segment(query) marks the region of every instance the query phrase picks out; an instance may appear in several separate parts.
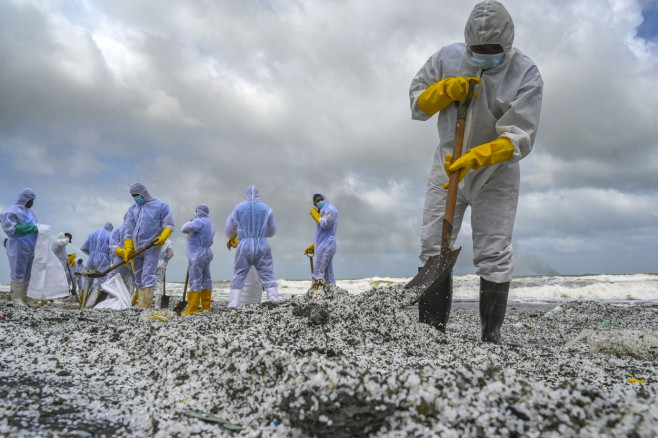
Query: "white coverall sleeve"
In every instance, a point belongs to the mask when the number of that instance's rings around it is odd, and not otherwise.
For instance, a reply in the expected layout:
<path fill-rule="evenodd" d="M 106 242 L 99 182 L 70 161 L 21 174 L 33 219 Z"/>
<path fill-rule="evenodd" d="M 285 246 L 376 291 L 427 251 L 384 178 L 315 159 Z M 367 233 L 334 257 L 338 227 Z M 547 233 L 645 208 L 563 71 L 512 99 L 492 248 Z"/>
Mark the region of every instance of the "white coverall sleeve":
<path fill-rule="evenodd" d="M 332 226 L 336 219 L 336 215 L 333 210 L 328 210 L 325 214 L 319 221 L 318 223 L 321 228 L 326 229 L 330 228 Z"/>
<path fill-rule="evenodd" d="M 531 152 L 537 132 L 542 101 L 543 87 L 543 82 L 537 67 L 533 66 L 524 77 L 523 82 L 509 108 L 500 118 L 496 124 L 496 130 L 499 136 L 508 137 L 514 146 L 514 152 L 510 162 L 518 161 L 526 156 Z"/>
<path fill-rule="evenodd" d="M 225 234 L 227 238 L 230 238 L 234 236 L 237 231 L 238 227 L 238 223 L 237 222 L 234 218 L 234 212 L 232 212 L 227 219 L 226 223 L 225 224 Z"/>
<path fill-rule="evenodd" d="M 87 255 L 91 254 L 90 253 L 89 248 L 89 237 L 87 237 L 83 243 L 80 248 L 81 251 Z"/>
<path fill-rule="evenodd" d="M 266 237 L 271 237 L 275 235 L 276 229 L 276 223 L 275 221 L 273 212 L 272 211 L 268 217 L 267 228 L 267 232 Z"/>
<path fill-rule="evenodd" d="M 420 95 L 429 87 L 435 83 L 443 79 L 441 76 L 441 71 L 438 59 L 440 59 L 441 54 L 441 50 L 430 57 L 412 80 L 409 92 L 411 112 L 413 120 L 419 120 L 423 121 L 428 120 L 432 117 L 420 109 L 417 103 Z"/>

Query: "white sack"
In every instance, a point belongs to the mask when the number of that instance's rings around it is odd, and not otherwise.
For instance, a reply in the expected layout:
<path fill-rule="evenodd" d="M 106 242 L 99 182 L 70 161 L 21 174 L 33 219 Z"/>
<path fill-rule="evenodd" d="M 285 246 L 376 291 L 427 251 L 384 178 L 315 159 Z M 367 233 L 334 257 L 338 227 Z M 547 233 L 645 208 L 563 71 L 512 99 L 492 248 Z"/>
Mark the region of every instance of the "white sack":
<path fill-rule="evenodd" d="M 130 295 L 126 287 L 120 274 L 116 273 L 101 285 L 101 289 L 108 293 L 109 297 L 95 306 L 94 309 L 99 309 L 103 308 L 107 309 L 120 310 L 132 307 Z"/>
<path fill-rule="evenodd" d="M 54 253 L 51 248 L 50 239 L 50 225 L 38 224 L 39 230 L 35 250 L 27 296 L 34 299 L 51 299 L 69 297 L 69 288 L 64 269 L 61 262 Z"/>
<path fill-rule="evenodd" d="M 255 304 L 261 303 L 261 299 L 263 291 L 263 287 L 259 277 L 258 272 L 255 266 L 251 266 L 247 276 L 243 287 L 243 291 L 241 295 L 240 305 Z"/>

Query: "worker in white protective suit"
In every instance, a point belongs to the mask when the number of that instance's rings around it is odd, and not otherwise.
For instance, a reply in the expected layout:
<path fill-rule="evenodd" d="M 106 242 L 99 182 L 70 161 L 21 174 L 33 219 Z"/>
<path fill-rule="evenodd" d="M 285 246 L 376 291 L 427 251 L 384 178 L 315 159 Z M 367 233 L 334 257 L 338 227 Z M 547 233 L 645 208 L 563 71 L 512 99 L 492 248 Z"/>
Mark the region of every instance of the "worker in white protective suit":
<path fill-rule="evenodd" d="M 156 284 L 154 297 L 155 297 L 153 305 L 155 309 L 162 309 L 162 299 L 164 288 L 165 274 L 167 265 L 174 255 L 173 246 L 170 239 L 167 239 L 161 248 L 158 263 L 156 270 Z"/>
<path fill-rule="evenodd" d="M 314 255 L 316 259 L 312 275 L 313 281 L 312 287 L 317 289 L 324 285 L 324 283 L 335 284 L 335 278 L 332 261 L 337 249 L 336 238 L 336 233 L 338 225 L 338 218 L 339 214 L 334 205 L 330 203 L 328 198 L 324 192 L 318 191 L 313 194 L 313 201 L 314 207 L 310 210 L 310 214 L 316 222 L 315 237 L 315 242 L 305 250 L 304 255 Z"/>
<path fill-rule="evenodd" d="M 435 154 L 424 205 L 420 260 L 424 264 L 429 257 L 440 254 L 442 225 L 447 193 L 448 173 L 459 171 L 460 179 L 453 224 L 452 244 L 457 237 L 466 208 L 470 205 L 474 260 L 480 280 L 480 312 L 483 342 L 500 343 L 500 327 L 504 319 L 513 266 L 512 235 L 519 193 L 520 172 L 519 161 L 530 153 L 537 131 L 542 100 L 543 81 L 537 67 L 531 59 L 513 46 L 514 26 L 508 11 L 499 1 L 487 0 L 476 4 L 465 25 L 465 43 L 457 42 L 444 47 L 430 57 L 413 79 L 409 92 L 413 119 L 426 121 L 438 112 L 438 127 L 440 142 Z M 452 278 L 448 277 L 442 287 L 429 292 L 419 303 L 419 320 L 445 332 L 452 299 Z M 466 100 L 470 79 L 475 80 L 474 98 L 469 106 L 464 137 L 464 154 L 453 163 L 451 154 L 457 117 L 456 102 Z M 436 296 L 438 290 L 449 291 L 446 296 Z"/>
<path fill-rule="evenodd" d="M 151 196 L 144 185 L 138 182 L 132 184 L 129 191 L 135 203 L 127 210 L 124 224 L 125 228 L 124 243 L 124 261 L 129 262 L 132 258 L 138 297 L 137 306 L 143 309 L 148 309 L 152 305 L 156 284 L 156 278 L 155 274 L 159 260 L 160 248 L 170 236 L 174 228 L 174 222 L 170 207 L 167 203 Z M 136 256 L 135 252 L 152 244 L 156 245 Z"/>
<path fill-rule="evenodd" d="M 277 286 L 273 271 L 273 262 L 270 245 L 267 239 L 276 233 L 276 225 L 272 209 L 266 204 L 261 201 L 258 189 L 252 185 L 246 190 L 245 201 L 236 206 L 227 219 L 225 226 L 225 233 L 228 238 L 237 240 L 237 246 L 234 264 L 233 277 L 231 282 L 228 307 L 239 307 L 241 300 L 241 296 L 245 281 L 251 266 L 255 267 L 262 282 L 269 301 L 279 301 Z M 226 246 L 231 245 L 230 241 Z"/>
<path fill-rule="evenodd" d="M 70 276 L 70 272 L 69 267 L 71 263 L 71 259 L 75 257 L 75 253 L 70 255 L 67 252 L 66 246 L 72 242 L 72 235 L 67 232 L 60 232 L 57 237 L 53 243 L 51 248 L 53 252 L 57 257 L 60 261 L 64 269 L 68 284 L 71 290 L 71 285 L 72 279 Z"/>
<path fill-rule="evenodd" d="M 111 267 L 110 250 L 110 242 L 113 225 L 107 221 L 102 228 L 91 233 L 87 237 L 83 242 L 80 248 L 82 252 L 88 255 L 87 268 L 101 272 L 107 271 Z M 88 277 L 84 293 L 89 295 L 85 298 L 81 292 L 81 305 L 86 303 L 85 307 L 89 308 L 93 308 L 102 290 L 100 286 L 107 280 L 107 276 L 98 278 Z"/>
<path fill-rule="evenodd" d="M 32 263 L 34 259 L 34 254 L 38 233 L 37 218 L 31 210 L 36 196 L 32 189 L 26 188 L 19 193 L 15 203 L 0 213 L 0 222 L 4 231 L 8 238 L 6 245 L 6 252 L 8 257 L 10 269 L 10 300 L 17 305 L 34 305 L 35 301 L 27 296 L 27 291 L 31 275 Z"/>
<path fill-rule="evenodd" d="M 111 265 L 113 266 L 125 259 L 124 258 L 125 223 L 125 214 L 123 223 L 112 231 L 110 241 L 110 253 Z M 134 275 L 131 263 L 127 263 L 120 266 L 114 270 L 112 275 L 120 275 L 126 288 L 131 296 L 133 296 L 133 306 L 136 302 L 137 297 L 135 294 Z"/>
<path fill-rule="evenodd" d="M 209 207 L 205 204 L 199 204 L 196 208 L 194 219 L 185 223 L 180 231 L 187 235 L 187 250 L 189 278 L 188 282 L 189 290 L 187 294 L 188 304 L 186 310 L 180 314 L 193 314 L 211 310 L 212 292 L 212 280 L 210 272 L 210 264 L 213 259 L 213 253 L 211 248 L 214 239 L 215 229 L 209 217 Z"/>
<path fill-rule="evenodd" d="M 76 283 L 77 287 L 78 293 L 83 290 L 85 281 L 85 277 L 82 275 L 75 275 L 75 272 L 82 271 L 85 267 L 85 265 L 83 259 L 79 258 L 76 263 L 74 273 Z"/>

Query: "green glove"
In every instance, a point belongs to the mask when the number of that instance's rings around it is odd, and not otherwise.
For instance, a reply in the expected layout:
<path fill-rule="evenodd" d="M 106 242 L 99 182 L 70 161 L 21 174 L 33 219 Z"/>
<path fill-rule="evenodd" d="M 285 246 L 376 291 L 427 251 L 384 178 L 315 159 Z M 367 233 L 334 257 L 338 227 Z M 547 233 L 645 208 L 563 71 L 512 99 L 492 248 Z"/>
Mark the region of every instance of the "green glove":
<path fill-rule="evenodd" d="M 38 227 L 35 225 L 27 225 L 17 224 L 15 227 L 15 233 L 18 234 L 25 234 L 38 233 Z"/>

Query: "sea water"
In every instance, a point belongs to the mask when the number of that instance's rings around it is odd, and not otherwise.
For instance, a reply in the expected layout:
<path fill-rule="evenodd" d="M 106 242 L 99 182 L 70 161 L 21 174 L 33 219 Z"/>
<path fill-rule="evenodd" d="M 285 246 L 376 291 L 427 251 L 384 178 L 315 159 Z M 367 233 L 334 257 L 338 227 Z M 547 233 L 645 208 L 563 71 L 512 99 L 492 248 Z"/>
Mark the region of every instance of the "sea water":
<path fill-rule="evenodd" d="M 609 275 L 542 276 L 515 277 L 511 284 L 509 301 L 521 303 L 558 303 L 576 300 L 588 300 L 610 302 L 621 304 L 658 304 L 658 274 L 643 274 Z M 406 285 L 412 278 L 369 277 L 369 278 L 337 280 L 337 286 L 346 290 L 351 294 L 360 294 L 373 288 Z M 454 285 L 453 300 L 457 302 L 477 301 L 479 292 L 479 277 L 475 275 L 466 275 L 453 277 Z M 278 279 L 277 283 L 281 299 L 287 299 L 293 296 L 305 294 L 311 286 L 311 280 L 294 280 Z M 230 281 L 213 281 L 213 300 L 228 300 Z M 184 284 L 180 282 L 166 282 L 166 294 L 174 296 L 182 296 Z M 0 292 L 9 292 L 9 285 L 1 284 Z"/>

